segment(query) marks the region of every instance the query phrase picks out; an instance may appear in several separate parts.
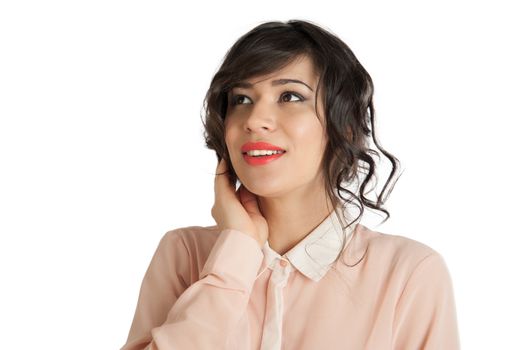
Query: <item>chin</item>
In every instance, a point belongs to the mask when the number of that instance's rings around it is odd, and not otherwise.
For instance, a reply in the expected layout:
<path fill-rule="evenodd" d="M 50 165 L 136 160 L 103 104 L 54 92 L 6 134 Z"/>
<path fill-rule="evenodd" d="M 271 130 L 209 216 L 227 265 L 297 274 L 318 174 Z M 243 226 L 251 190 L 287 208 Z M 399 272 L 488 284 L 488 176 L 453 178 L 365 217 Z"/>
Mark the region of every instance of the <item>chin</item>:
<path fill-rule="evenodd" d="M 288 190 L 281 184 L 276 181 L 248 180 L 250 181 L 244 181 L 240 182 L 244 185 L 244 187 L 257 196 L 266 198 L 277 197 L 282 195 L 290 191 L 290 189 Z"/>

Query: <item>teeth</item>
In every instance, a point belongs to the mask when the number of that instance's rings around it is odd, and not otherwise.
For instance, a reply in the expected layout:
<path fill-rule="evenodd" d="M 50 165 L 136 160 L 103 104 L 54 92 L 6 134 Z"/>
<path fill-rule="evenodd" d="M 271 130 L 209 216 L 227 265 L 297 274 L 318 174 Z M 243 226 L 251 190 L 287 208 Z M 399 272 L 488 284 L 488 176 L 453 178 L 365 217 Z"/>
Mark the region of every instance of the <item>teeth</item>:
<path fill-rule="evenodd" d="M 280 151 L 262 150 L 252 150 L 247 152 L 247 154 L 250 156 L 258 156 L 271 155 L 281 153 L 279 154 L 284 153 L 284 151 Z"/>

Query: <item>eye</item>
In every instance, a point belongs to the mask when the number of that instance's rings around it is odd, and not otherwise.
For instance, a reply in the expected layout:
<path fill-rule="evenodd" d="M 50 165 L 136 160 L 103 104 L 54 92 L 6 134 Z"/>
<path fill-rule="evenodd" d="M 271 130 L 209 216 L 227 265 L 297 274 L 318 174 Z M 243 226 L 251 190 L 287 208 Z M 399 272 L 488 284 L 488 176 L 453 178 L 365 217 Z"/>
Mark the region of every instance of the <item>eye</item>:
<path fill-rule="evenodd" d="M 289 91 L 287 91 L 282 94 L 280 98 L 280 102 L 300 102 L 305 100 L 305 98 L 301 95 L 297 93 Z M 243 104 L 247 104 L 246 100 L 250 101 L 249 97 L 245 95 L 234 95 L 231 100 L 231 105 L 233 106 Z"/>
<path fill-rule="evenodd" d="M 299 94 L 292 92 L 288 91 L 286 92 L 285 92 L 281 95 L 284 102 L 297 102 L 304 101 L 304 97 Z M 292 100 L 293 97 L 297 98 L 297 100 Z"/>
<path fill-rule="evenodd" d="M 233 105 L 244 104 L 246 104 L 242 102 L 246 99 L 244 98 L 249 99 L 247 96 L 243 95 L 235 95 L 232 97 L 231 104 Z"/>

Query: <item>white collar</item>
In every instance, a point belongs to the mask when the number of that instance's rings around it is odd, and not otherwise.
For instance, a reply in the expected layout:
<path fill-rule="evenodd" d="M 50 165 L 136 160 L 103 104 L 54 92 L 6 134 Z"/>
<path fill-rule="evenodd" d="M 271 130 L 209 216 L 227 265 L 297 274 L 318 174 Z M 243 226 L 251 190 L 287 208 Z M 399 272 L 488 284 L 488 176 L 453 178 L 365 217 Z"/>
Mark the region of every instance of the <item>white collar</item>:
<path fill-rule="evenodd" d="M 269 245 L 268 239 L 262 248 L 264 255 L 264 268 L 272 266 L 275 260 L 284 258 L 288 259 L 293 266 L 307 277 L 317 282 L 324 276 L 343 248 L 344 237 L 342 231 L 337 215 L 338 214 L 342 220 L 345 220 L 341 206 L 337 206 L 322 222 L 301 241 L 287 252 L 283 257 L 273 250 Z M 358 221 L 357 219 L 352 225 L 345 229 L 348 244 L 351 238 Z"/>

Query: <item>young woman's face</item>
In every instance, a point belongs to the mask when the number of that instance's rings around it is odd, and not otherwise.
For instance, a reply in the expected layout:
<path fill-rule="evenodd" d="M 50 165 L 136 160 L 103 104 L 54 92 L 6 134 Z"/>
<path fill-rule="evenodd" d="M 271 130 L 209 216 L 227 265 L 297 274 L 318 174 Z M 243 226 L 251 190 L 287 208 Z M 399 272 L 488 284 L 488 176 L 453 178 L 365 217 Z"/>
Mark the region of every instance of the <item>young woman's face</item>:
<path fill-rule="evenodd" d="M 316 116 L 315 103 L 315 94 L 318 78 L 315 74 L 313 63 L 309 57 L 303 56 L 282 69 L 268 75 L 248 79 L 243 86 L 235 86 L 228 95 L 228 107 L 225 120 L 225 140 L 231 161 L 240 181 L 249 190 L 257 195 L 265 197 L 281 196 L 295 190 L 313 190 L 318 186 L 323 186 L 321 167 L 321 163 L 326 144 L 324 125 L 323 104 L 320 93 L 318 97 L 318 109 L 320 113 L 320 119 Z M 254 165 L 245 159 L 246 155 L 242 154 L 242 146 L 246 143 L 260 141 L 269 143 L 287 151 L 283 155 L 262 165 Z M 285 79 L 296 80 L 287 82 Z"/>

